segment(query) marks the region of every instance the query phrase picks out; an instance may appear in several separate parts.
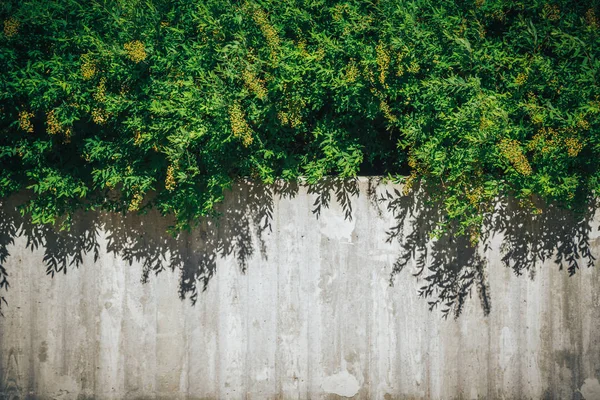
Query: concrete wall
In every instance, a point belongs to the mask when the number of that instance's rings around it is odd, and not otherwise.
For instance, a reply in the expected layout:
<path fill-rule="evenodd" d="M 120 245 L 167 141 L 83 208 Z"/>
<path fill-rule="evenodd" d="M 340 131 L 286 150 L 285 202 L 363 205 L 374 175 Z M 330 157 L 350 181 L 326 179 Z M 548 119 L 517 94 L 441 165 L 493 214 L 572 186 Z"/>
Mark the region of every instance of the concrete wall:
<path fill-rule="evenodd" d="M 417 195 L 398 197 L 400 187 L 362 178 L 356 183 L 326 183 L 314 188 L 269 188 L 238 185 L 227 198 L 220 223 L 205 221 L 195 230 L 176 239 L 163 233 L 170 222 L 154 214 L 139 216 L 96 213 L 80 216 L 69 233 L 27 225 L 14 212 L 15 201 L 5 201 L 0 210 L 0 234 L 11 285 L 0 323 L 0 390 L 5 398 L 90 399 L 208 399 L 227 398 L 334 399 L 344 397 L 383 399 L 452 398 L 600 398 L 600 276 L 593 257 L 598 247 L 598 217 L 593 215 L 578 221 L 554 209 L 535 219 L 525 219 L 513 205 L 500 205 L 478 249 L 472 253 L 458 242 L 429 241 L 426 230 L 437 213 Z M 443 303 L 430 312 L 427 303 L 441 298 Z M 447 291 L 426 290 L 431 281 Z M 442 309 L 451 309 L 445 320 Z"/>

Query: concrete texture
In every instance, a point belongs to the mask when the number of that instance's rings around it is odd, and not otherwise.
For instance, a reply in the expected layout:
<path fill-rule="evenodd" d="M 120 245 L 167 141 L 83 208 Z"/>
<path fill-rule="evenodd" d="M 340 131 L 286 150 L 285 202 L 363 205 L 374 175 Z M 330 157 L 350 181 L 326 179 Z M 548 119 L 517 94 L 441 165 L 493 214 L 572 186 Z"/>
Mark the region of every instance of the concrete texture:
<path fill-rule="evenodd" d="M 205 221 L 191 233 L 173 238 L 164 233 L 169 222 L 154 213 L 142 216 L 95 213 L 80 216 L 69 233 L 30 226 L 19 219 L 10 200 L 0 207 L 0 234 L 11 285 L 0 326 L 0 397 L 8 399 L 238 399 L 335 399 L 345 397 L 383 399 L 540 399 L 600 399 L 600 278 L 594 257 L 599 247 L 598 216 L 591 215 L 579 222 L 552 208 L 538 218 L 526 219 L 511 204 L 499 205 L 478 248 L 472 252 L 458 242 L 431 241 L 426 232 L 436 214 L 419 193 L 401 199 L 400 187 L 363 178 L 356 182 L 322 184 L 311 188 L 284 187 L 270 188 L 241 184 L 228 196 L 219 222 Z"/>

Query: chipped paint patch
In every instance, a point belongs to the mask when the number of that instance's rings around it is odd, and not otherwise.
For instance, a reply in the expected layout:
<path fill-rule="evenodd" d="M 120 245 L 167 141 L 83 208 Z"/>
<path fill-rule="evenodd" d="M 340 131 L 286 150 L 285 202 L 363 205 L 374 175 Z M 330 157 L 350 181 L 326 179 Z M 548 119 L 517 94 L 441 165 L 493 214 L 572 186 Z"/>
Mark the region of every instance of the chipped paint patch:
<path fill-rule="evenodd" d="M 322 384 L 322 387 L 325 392 L 339 395 L 345 397 L 351 397 L 355 396 L 358 392 L 360 388 L 358 380 L 346 370 L 343 371 L 325 378 Z"/>
<path fill-rule="evenodd" d="M 593 378 L 592 379 L 588 378 L 589 379 L 585 379 L 584 383 L 581 388 L 580 392 L 584 398 L 584 399 L 589 400 L 600 399 L 600 383 L 597 379 Z"/>

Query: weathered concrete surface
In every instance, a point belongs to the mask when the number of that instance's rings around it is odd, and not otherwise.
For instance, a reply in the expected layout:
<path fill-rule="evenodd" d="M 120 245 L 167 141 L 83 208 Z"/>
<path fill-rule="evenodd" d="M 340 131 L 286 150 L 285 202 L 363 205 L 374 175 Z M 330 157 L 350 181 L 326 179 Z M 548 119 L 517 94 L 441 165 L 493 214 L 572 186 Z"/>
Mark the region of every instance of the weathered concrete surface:
<path fill-rule="evenodd" d="M 389 285 L 392 267 L 401 249 L 400 241 L 385 242 L 395 221 L 383 201 L 374 200 L 399 187 L 360 180 L 360 194 L 337 203 L 335 189 L 328 207 L 323 204 L 323 192 L 307 193 L 306 188 L 272 195 L 241 186 L 227 201 L 226 216 L 218 226 L 208 222 L 176 241 L 163 233 L 167 223 L 158 216 L 85 215 L 70 233 L 37 232 L 24 227 L 7 248 L 10 255 L 4 264 L 11 275 L 4 320 L 0 321 L 0 388 L 6 398 L 83 399 L 221 399 L 228 398 L 335 399 L 341 396 L 378 399 L 525 398 L 600 399 L 600 277 L 597 268 L 581 267 L 572 277 L 550 257 L 519 277 L 502 263 L 502 233 L 491 237 L 483 255 L 488 262 L 486 275 L 491 311 L 485 316 L 475 288 L 459 319 L 442 319 L 439 310 L 428 311 L 427 302 L 416 294 L 425 281 L 408 268 L 394 277 L 394 286 Z M 596 218 L 586 240 L 594 255 L 599 245 Z M 57 271 L 65 260 L 68 273 L 46 276 L 46 268 Z M 82 258 L 64 258 L 74 250 Z M 352 220 L 344 217 L 350 203 Z M 5 235 L 11 222 L 5 214 Z M 522 229 L 548 229 L 537 226 Z"/>

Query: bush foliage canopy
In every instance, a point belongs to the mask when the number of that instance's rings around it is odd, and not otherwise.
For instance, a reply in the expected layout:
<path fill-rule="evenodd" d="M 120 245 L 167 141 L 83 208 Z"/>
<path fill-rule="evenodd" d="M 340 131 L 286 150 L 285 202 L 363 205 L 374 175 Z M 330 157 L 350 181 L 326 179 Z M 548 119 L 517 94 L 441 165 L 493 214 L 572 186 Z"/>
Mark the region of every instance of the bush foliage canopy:
<path fill-rule="evenodd" d="M 597 1 L 286 0 L 192 0 L 10 1 L 0 4 L 3 28 L 0 52 L 0 198 L 28 188 L 35 193 L 22 209 L 36 223 L 68 223 L 74 210 L 142 211 L 151 206 L 176 217 L 178 230 L 211 213 L 234 180 L 247 177 L 271 184 L 275 179 L 317 181 L 325 175 L 349 176 L 378 174 L 405 181 L 405 192 L 418 183 L 430 187 L 444 206 L 448 223 L 453 221 L 476 242 L 482 219 L 498 195 L 511 194 L 536 213 L 536 197 L 571 207 L 600 190 L 600 7 Z"/>

